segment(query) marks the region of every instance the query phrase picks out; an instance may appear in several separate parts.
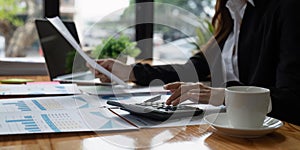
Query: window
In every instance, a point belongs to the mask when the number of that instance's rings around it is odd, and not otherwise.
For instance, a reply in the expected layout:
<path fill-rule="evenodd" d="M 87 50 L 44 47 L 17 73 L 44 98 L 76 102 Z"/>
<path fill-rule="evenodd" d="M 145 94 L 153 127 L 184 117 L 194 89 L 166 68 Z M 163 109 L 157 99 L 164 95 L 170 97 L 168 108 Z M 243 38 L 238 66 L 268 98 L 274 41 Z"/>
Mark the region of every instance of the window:
<path fill-rule="evenodd" d="M 43 13 L 42 12 L 43 4 L 42 0 L 0 0 L 0 57 L 40 57 L 39 51 L 39 47 L 37 35 L 34 23 L 34 18 L 41 18 Z"/>
<path fill-rule="evenodd" d="M 205 19 L 210 20 L 213 13 L 213 5 L 216 1 L 206 0 L 116 0 L 108 1 L 82 0 L 0 0 L 0 57 L 42 57 L 33 20 L 36 18 L 43 18 L 43 5 L 44 1 L 50 3 L 56 2 L 54 5 L 60 6 L 56 13 L 55 6 L 45 10 L 45 14 L 49 14 L 53 11 L 52 15 L 59 14 L 63 19 L 72 20 L 76 23 L 82 45 L 90 49 L 101 43 L 102 40 L 113 35 L 123 34 L 127 35 L 133 40 L 140 37 L 153 38 L 153 43 L 154 47 L 153 54 L 155 59 L 167 61 L 173 61 L 182 62 L 192 55 L 194 48 L 191 43 L 197 35 L 196 28 L 192 15 L 204 20 Z M 135 28 L 136 17 L 143 13 L 153 17 L 153 26 L 139 26 L 137 31 Z M 155 2 L 154 6 L 152 11 L 147 9 L 140 9 L 137 15 L 133 3 Z M 142 51 L 150 51 L 147 48 Z M 139 17 L 143 19 L 144 15 Z M 167 20 L 167 23 L 162 22 Z M 150 32 L 151 36 L 148 35 Z"/>
<path fill-rule="evenodd" d="M 86 49 L 92 49 L 97 45 L 101 44 L 102 40 L 111 36 L 117 36 L 120 34 L 124 34 L 128 36 L 133 40 L 137 40 L 145 54 L 142 58 L 148 58 L 153 56 L 154 59 L 164 63 L 183 63 L 199 49 L 199 34 L 204 35 L 206 41 L 212 34 L 208 25 L 214 12 L 213 9 L 215 1 L 207 0 L 122 0 L 117 0 L 102 2 L 103 1 L 83 0 L 61 0 L 60 11 L 61 15 L 67 16 L 75 21 L 78 29 L 81 43 Z M 144 7 L 145 2 L 155 2 L 151 5 Z M 68 8 L 67 5 L 73 5 L 73 9 Z M 147 23 L 143 25 L 139 24 L 140 22 Z M 151 44 L 149 44 L 149 38 L 154 38 L 150 40 Z M 74 15 L 66 15 L 69 13 Z M 153 44 L 153 51 L 151 48 Z"/>
<path fill-rule="evenodd" d="M 156 63 L 162 62 L 163 63 L 184 63 L 190 57 L 197 52 L 202 43 L 205 43 L 205 41 L 199 42 L 198 34 L 204 35 L 206 42 L 212 34 L 209 28 L 210 24 L 209 23 L 214 12 L 213 9 L 215 2 L 210 0 L 155 0 L 154 13 L 154 31 L 153 35 L 154 49 L 153 56 Z"/>
<path fill-rule="evenodd" d="M 75 0 L 74 10 L 74 14 L 73 18 L 77 27 L 79 33 L 81 44 L 84 47 L 88 49 L 92 49 L 98 45 L 102 43 L 103 40 L 112 36 L 118 36 L 119 34 L 123 34 L 130 37 L 133 41 L 134 39 L 135 31 L 132 25 L 134 22 L 134 12 L 132 11 L 132 7 L 129 7 L 129 0 L 114 0 L 108 1 L 82 0 Z M 61 11 L 63 10 L 64 4 L 63 6 L 61 2 Z"/>

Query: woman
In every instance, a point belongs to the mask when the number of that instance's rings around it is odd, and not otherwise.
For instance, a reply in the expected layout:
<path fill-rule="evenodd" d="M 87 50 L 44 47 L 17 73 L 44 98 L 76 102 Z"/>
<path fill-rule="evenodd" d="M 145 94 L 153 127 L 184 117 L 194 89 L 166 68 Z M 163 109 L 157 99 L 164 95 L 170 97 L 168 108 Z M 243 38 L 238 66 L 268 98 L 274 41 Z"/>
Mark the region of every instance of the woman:
<path fill-rule="evenodd" d="M 215 28 L 215 38 L 222 52 L 222 58 L 225 63 L 227 84 L 225 86 L 242 85 L 251 85 L 269 88 L 271 92 L 272 104 L 272 111 L 269 116 L 300 125 L 300 118 L 296 115 L 300 107 L 300 46 L 298 43 L 300 40 L 300 17 L 297 12 L 300 7 L 300 1 L 296 0 L 231 0 L 217 0 L 216 7 L 216 11 L 212 22 Z M 218 89 L 209 87 L 197 81 L 209 80 L 210 72 L 209 66 L 204 56 L 203 52 L 200 52 L 189 59 L 187 63 L 183 65 L 172 65 L 154 66 L 139 64 L 132 66 L 125 65 L 115 60 L 100 60 L 97 62 L 124 80 L 132 81 L 142 85 L 149 85 L 153 79 L 159 79 L 166 83 L 165 88 L 174 91 L 171 96 L 166 103 L 176 105 L 184 100 L 189 99 L 203 103 L 209 103 L 209 100 L 217 93 L 221 94 L 218 99 L 219 104 L 223 102 L 223 88 Z M 204 51 L 209 51 L 214 45 L 209 43 Z M 102 80 L 106 81 L 108 78 L 96 72 Z M 197 77 L 188 73 L 192 71 L 196 72 Z M 197 82 L 192 84 L 183 82 Z M 180 81 L 182 82 L 169 83 L 175 81 Z"/>

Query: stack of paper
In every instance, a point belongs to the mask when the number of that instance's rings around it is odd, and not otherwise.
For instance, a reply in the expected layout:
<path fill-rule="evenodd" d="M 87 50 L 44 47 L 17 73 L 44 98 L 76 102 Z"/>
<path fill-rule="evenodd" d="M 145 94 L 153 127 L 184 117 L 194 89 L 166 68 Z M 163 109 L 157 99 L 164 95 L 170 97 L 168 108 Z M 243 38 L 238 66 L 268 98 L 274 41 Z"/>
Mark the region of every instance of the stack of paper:
<path fill-rule="evenodd" d="M 180 126 L 204 124 L 203 117 L 212 113 L 216 113 L 223 111 L 223 107 L 216 107 L 209 105 L 193 105 L 196 107 L 202 108 L 205 112 L 199 116 L 176 119 L 164 121 L 157 121 L 138 116 L 131 115 L 127 112 L 106 104 L 107 99 L 98 96 L 84 95 L 74 95 L 72 96 L 44 97 L 36 98 L 26 98 L 4 99 L 0 101 L 0 135 L 13 134 L 45 133 L 62 132 L 73 132 L 92 131 L 97 132 L 123 130 L 136 130 L 140 128 L 155 128 Z M 133 103 L 142 102 L 154 96 L 133 96 L 131 97 L 125 97 L 117 99 L 128 103 Z M 163 95 L 161 101 L 165 101 L 168 97 L 168 95 Z"/>
<path fill-rule="evenodd" d="M 156 86 L 138 87 L 126 88 L 118 86 L 80 86 L 79 89 L 89 94 L 96 95 L 110 95 L 129 94 L 135 95 L 142 94 L 151 94 L 158 93 L 167 94 L 171 91 L 163 89 L 163 86 Z"/>
<path fill-rule="evenodd" d="M 26 96 L 43 95 L 64 95 L 79 94 L 81 93 L 76 84 L 32 84 L 26 85 L 22 84 L 16 85 L 6 84 L 8 85 L 3 84 L 1 85 L 0 86 L 0 95 L 7 96 L 22 95 Z"/>
<path fill-rule="evenodd" d="M 0 135 L 13 134 L 45 133 L 60 132 L 71 132 L 94 131 L 102 131 L 125 130 L 132 130 L 137 128 L 122 119 L 113 113 L 109 109 L 103 108 L 99 108 L 98 98 L 81 95 L 74 96 L 54 97 L 34 98 L 12 99 L 0 100 Z"/>

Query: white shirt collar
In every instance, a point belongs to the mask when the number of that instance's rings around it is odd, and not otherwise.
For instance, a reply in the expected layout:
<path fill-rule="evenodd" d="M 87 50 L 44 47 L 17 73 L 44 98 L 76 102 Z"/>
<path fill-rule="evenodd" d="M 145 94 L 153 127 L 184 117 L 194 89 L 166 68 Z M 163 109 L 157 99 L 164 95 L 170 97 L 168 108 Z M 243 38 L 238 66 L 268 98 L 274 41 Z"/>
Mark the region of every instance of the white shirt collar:
<path fill-rule="evenodd" d="M 226 6 L 228 7 L 232 7 L 243 6 L 243 5 L 247 3 L 245 2 L 249 2 L 251 5 L 255 6 L 254 1 L 252 0 L 228 0 Z"/>
<path fill-rule="evenodd" d="M 248 0 L 248 2 L 254 6 L 255 6 L 255 4 L 253 0 Z"/>
<path fill-rule="evenodd" d="M 252 5 L 255 6 L 254 3 L 254 1 L 252 0 L 228 0 L 226 4 L 226 6 L 229 10 L 233 19 L 236 18 L 236 14 L 238 14 L 241 16 L 237 18 L 239 18 L 241 19 L 242 18 L 247 5 L 247 1 L 248 2 Z"/>
<path fill-rule="evenodd" d="M 234 22 L 233 28 L 232 32 L 228 37 L 223 48 L 222 55 L 222 57 L 225 63 L 226 71 L 226 77 L 227 81 L 239 81 L 238 57 L 237 55 L 238 47 L 238 43 L 240 28 L 241 22 L 243 18 L 245 10 L 248 4 L 247 3 L 248 1 L 249 5 L 254 5 L 254 1 L 252 0 L 228 0 L 226 4 L 226 6 L 228 9 Z M 235 48 L 236 52 L 234 54 L 233 51 Z"/>

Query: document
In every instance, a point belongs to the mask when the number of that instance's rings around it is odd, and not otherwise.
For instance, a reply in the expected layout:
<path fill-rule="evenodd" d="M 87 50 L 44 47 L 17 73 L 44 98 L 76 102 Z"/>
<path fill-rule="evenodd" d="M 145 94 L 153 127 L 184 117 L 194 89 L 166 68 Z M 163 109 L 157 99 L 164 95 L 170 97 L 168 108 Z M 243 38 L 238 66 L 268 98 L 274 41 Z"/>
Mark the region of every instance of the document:
<path fill-rule="evenodd" d="M 50 97 L 28 98 L 20 98 L 4 99 L 0 100 L 0 114 L 2 113 L 17 112 L 35 112 L 44 111 L 61 110 L 74 109 L 95 108 L 99 107 L 103 104 L 99 102 L 99 98 L 95 96 L 83 95 L 74 95 L 72 96 L 64 96 Z"/>
<path fill-rule="evenodd" d="M 76 41 L 73 37 L 60 19 L 59 17 L 55 17 L 53 18 L 47 18 L 50 22 L 64 37 L 75 49 L 86 61 L 89 65 L 93 67 L 98 71 L 102 73 L 108 77 L 113 81 L 128 88 L 130 88 L 131 87 L 119 78 L 104 68 L 98 64 L 86 54 L 84 52 Z"/>
<path fill-rule="evenodd" d="M 10 84 L 3 84 L 1 85 L 0 86 L 0 95 L 6 96 L 21 95 L 27 96 L 42 95 L 63 95 L 80 94 L 81 92 L 78 88 L 76 84 L 26 84 L 28 85 L 20 84 L 16 85 Z"/>
<path fill-rule="evenodd" d="M 62 132 L 71 132 L 94 131 L 96 132 L 122 130 L 134 130 L 138 128 L 119 117 L 106 108 L 100 108 L 98 99 L 87 95 L 77 95 L 73 96 L 52 97 L 32 98 L 10 99 L 0 100 L 0 135 L 17 134 L 45 133 Z"/>
<path fill-rule="evenodd" d="M 75 132 L 92 131 L 96 132 L 130 130 L 137 130 L 140 128 L 153 128 L 170 127 L 205 124 L 203 117 L 210 114 L 224 111 L 223 107 L 217 107 L 210 105 L 205 105 L 201 104 L 193 105 L 194 107 L 198 107 L 204 110 L 203 114 L 199 116 L 175 119 L 164 121 L 158 121 L 149 119 L 139 116 L 132 115 L 127 112 L 114 107 L 110 107 L 106 105 L 106 100 L 113 100 L 106 97 L 102 97 L 87 95 L 74 95 L 70 96 L 47 97 L 31 98 L 25 98 L 3 99 L 0 102 L 0 135 L 17 134 L 49 133 L 64 132 Z M 130 97 L 119 97 L 115 100 L 125 101 L 127 103 L 133 103 L 142 102 L 154 96 L 132 96 Z M 161 101 L 165 101 L 169 95 L 162 95 Z"/>
<path fill-rule="evenodd" d="M 113 95 L 128 94 L 132 96 L 136 95 L 147 94 L 154 94 L 159 93 L 166 94 L 170 93 L 170 91 L 163 88 L 163 86 L 147 86 L 141 87 L 143 86 L 134 87 L 126 89 L 119 86 L 79 86 L 80 90 L 89 94 L 96 95 Z"/>

